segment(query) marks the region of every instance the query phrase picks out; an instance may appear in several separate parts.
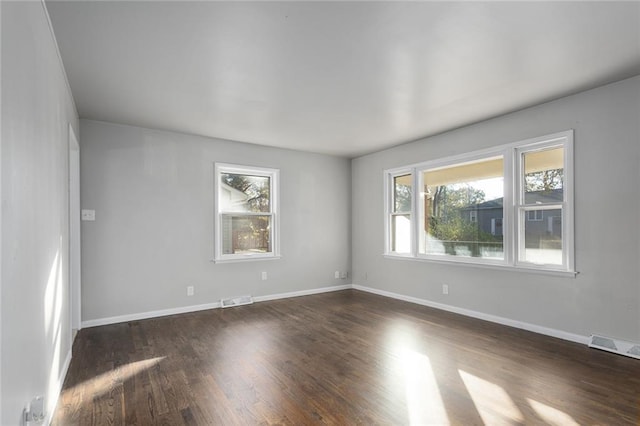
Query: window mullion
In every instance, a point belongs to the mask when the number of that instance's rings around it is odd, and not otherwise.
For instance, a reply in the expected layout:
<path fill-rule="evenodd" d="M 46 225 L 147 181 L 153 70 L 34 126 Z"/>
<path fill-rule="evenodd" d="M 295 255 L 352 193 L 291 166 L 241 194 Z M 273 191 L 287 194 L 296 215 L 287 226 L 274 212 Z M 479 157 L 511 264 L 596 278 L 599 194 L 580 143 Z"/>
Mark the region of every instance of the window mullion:
<path fill-rule="evenodd" d="M 516 192 L 519 185 L 515 154 L 515 150 L 511 149 L 505 151 L 503 155 L 504 161 L 504 176 L 503 183 L 504 187 L 503 200 L 503 230 L 507 230 L 503 233 L 504 260 L 506 264 L 513 265 L 516 254 L 516 244 L 518 232 L 517 225 L 518 221 L 516 219 L 517 210 L 515 205 L 517 198 Z"/>
<path fill-rule="evenodd" d="M 514 186 L 511 192 L 513 197 L 512 207 L 510 210 L 512 213 L 513 225 L 512 227 L 513 231 L 510 240 L 513 245 L 512 250 L 512 258 L 510 264 L 517 265 L 520 261 L 521 255 L 524 251 L 524 228 L 525 214 L 521 208 L 524 202 L 524 166 L 522 153 L 520 149 L 513 149 L 510 157 L 513 162 L 512 173 L 513 171 L 513 177 L 512 181 Z"/>
<path fill-rule="evenodd" d="M 418 222 L 419 218 L 418 216 L 419 208 L 418 204 L 420 203 L 421 197 L 421 193 L 419 185 L 419 180 L 415 169 L 412 169 L 412 201 L 411 224 L 411 256 L 416 258 L 418 251 L 418 238 L 419 229 Z"/>

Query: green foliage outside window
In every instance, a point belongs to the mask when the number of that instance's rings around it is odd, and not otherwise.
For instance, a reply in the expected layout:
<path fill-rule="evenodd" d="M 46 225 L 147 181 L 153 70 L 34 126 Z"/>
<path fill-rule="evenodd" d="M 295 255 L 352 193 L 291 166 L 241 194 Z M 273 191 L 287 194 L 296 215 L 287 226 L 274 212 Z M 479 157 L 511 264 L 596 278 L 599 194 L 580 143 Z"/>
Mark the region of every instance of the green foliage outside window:
<path fill-rule="evenodd" d="M 488 242 L 502 241 L 502 237 L 493 235 L 480 229 L 479 223 L 469 221 L 469 212 L 475 206 L 485 201 L 485 192 L 468 185 L 437 186 L 433 192 L 429 217 L 429 228 L 428 232 L 433 238 L 443 241 Z"/>

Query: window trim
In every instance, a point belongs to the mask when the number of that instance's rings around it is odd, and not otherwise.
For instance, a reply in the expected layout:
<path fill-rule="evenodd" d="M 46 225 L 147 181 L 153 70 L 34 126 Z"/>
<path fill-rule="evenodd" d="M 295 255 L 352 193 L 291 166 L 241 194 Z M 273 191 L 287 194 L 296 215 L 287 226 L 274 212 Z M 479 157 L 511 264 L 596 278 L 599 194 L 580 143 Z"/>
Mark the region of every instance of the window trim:
<path fill-rule="evenodd" d="M 384 201 L 385 217 L 384 223 L 385 231 L 385 253 L 392 256 L 399 257 L 413 257 L 416 252 L 416 221 L 414 221 L 416 209 L 416 200 L 414 188 L 416 188 L 416 177 L 411 168 L 404 167 L 387 170 L 384 176 L 384 189 L 385 197 Z M 400 253 L 391 251 L 392 238 L 391 235 L 391 217 L 395 215 L 406 214 L 410 214 L 410 239 L 410 253 Z M 412 191 L 411 210 L 408 212 L 395 212 L 394 203 L 394 178 L 406 175 L 410 174 L 412 178 Z"/>
<path fill-rule="evenodd" d="M 574 206 L 573 129 L 561 132 L 524 140 L 489 148 L 385 170 L 384 175 L 385 207 L 385 243 L 383 256 L 387 257 L 447 264 L 461 264 L 473 266 L 503 269 L 516 269 L 531 272 L 540 272 L 563 276 L 575 276 L 574 219 Z M 495 260 L 484 258 L 462 257 L 419 253 L 419 222 L 424 219 L 424 171 L 485 160 L 499 156 L 503 157 L 504 179 L 502 230 L 504 253 L 504 259 Z M 539 264 L 519 260 L 519 246 L 523 240 L 521 229 L 526 221 L 518 217 L 524 207 L 520 192 L 523 179 L 522 153 L 549 149 L 555 146 L 564 148 L 563 201 L 546 207 L 554 208 L 562 204 L 563 265 Z M 395 253 L 390 250 L 390 214 L 393 176 L 411 173 L 413 178 L 411 229 L 412 247 L 411 253 Z M 544 210 L 544 206 L 537 205 L 535 209 Z"/>
<path fill-rule="evenodd" d="M 279 169 L 215 162 L 214 167 L 214 252 L 213 262 L 221 263 L 279 259 L 281 257 L 280 252 L 280 243 L 279 232 L 280 228 L 279 215 Z M 245 216 L 271 216 L 270 233 L 272 252 L 262 253 L 224 254 L 222 248 L 222 219 L 224 215 L 236 215 L 234 214 Z M 221 192 L 221 181 L 220 177 L 222 173 L 226 173 L 266 177 L 270 177 L 270 197 L 269 202 L 270 208 L 270 212 L 248 212 L 220 211 L 221 205 L 219 199 Z"/>
<path fill-rule="evenodd" d="M 516 220 L 518 239 L 517 253 L 514 253 L 515 265 L 530 268 L 538 268 L 570 272 L 575 272 L 574 205 L 573 130 L 534 139 L 529 143 L 515 147 L 517 166 L 516 186 L 514 196 L 513 215 Z M 552 210 L 561 207 L 563 249 L 562 256 L 562 265 L 540 264 L 520 260 L 520 250 L 524 242 L 523 234 L 526 221 L 523 213 L 528 210 Z M 525 203 L 524 180 L 524 167 L 523 158 L 525 153 L 544 151 L 554 147 L 563 147 L 563 198 L 562 202 L 539 204 L 534 205 Z M 523 215 L 519 216 L 522 210 Z"/>

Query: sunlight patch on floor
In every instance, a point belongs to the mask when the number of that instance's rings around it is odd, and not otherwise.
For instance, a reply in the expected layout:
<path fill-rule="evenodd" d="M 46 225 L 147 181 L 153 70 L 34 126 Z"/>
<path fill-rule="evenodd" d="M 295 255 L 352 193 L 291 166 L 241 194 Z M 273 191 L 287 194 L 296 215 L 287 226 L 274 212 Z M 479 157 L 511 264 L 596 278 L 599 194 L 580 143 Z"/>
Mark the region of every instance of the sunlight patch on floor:
<path fill-rule="evenodd" d="M 77 392 L 86 394 L 94 398 L 110 391 L 115 384 L 124 382 L 137 374 L 154 366 L 162 361 L 166 357 L 162 356 L 134 362 L 117 367 L 111 370 L 80 383 L 64 391 L 65 394 L 73 394 Z"/>
<path fill-rule="evenodd" d="M 449 421 L 432 367 L 429 358 L 425 355 L 410 349 L 403 348 L 400 354 L 400 361 L 403 366 L 405 377 L 407 408 L 409 421 L 411 425 L 449 425 Z"/>
<path fill-rule="evenodd" d="M 469 394 L 471 397 L 477 410 L 485 424 L 500 424 L 516 422 L 524 422 L 524 418 L 521 412 L 507 393 L 502 387 L 473 375 L 462 370 L 458 370 L 459 374 L 465 385 Z"/>
<path fill-rule="evenodd" d="M 540 418 L 543 419 L 546 424 L 553 426 L 578 426 L 579 424 L 569 415 L 560 410 L 529 398 L 526 398 L 529 404 Z"/>

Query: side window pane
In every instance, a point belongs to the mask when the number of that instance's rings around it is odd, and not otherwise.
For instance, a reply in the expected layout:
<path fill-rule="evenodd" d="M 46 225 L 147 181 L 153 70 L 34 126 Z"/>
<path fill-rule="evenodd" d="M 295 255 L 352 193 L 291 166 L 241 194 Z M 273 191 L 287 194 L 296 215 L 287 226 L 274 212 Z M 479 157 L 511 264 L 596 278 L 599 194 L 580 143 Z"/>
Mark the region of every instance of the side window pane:
<path fill-rule="evenodd" d="M 223 214 L 221 223 L 222 245 L 222 254 L 238 254 L 267 253 L 271 252 L 270 226 L 271 220 L 271 216 L 258 216 L 254 215 L 248 216 Z"/>
<path fill-rule="evenodd" d="M 410 215 L 406 214 L 401 215 L 391 215 L 391 250 L 396 253 L 411 253 L 411 222 Z"/>
<path fill-rule="evenodd" d="M 405 175 L 397 176 L 393 177 L 393 212 L 411 212 L 412 200 L 412 177 L 410 173 Z"/>
<path fill-rule="evenodd" d="M 412 220 L 411 213 L 412 211 L 413 187 L 412 183 L 413 179 L 412 173 L 410 173 L 392 176 L 392 195 L 390 217 L 389 221 L 390 229 L 390 242 L 389 246 L 391 252 L 402 254 L 411 253 L 412 241 Z"/>
<path fill-rule="evenodd" d="M 527 211 L 527 213 L 537 212 L 540 216 L 540 220 L 528 220 L 524 222 L 524 247 L 523 260 L 527 262 L 538 264 L 563 265 L 562 222 L 562 209 L 546 209 L 548 210 Z"/>
<path fill-rule="evenodd" d="M 428 254 L 444 254 L 453 256 L 504 259 L 504 250 L 502 226 L 504 186 L 504 175 L 503 160 L 502 156 L 484 160 L 425 171 L 423 175 L 425 188 L 424 211 L 425 212 L 421 235 L 421 252 Z"/>
<path fill-rule="evenodd" d="M 266 176 L 256 176 L 226 173 L 221 173 L 221 186 L 220 195 L 221 211 L 246 212 L 254 212 L 263 213 L 271 211 L 270 200 L 270 178 Z"/>
<path fill-rule="evenodd" d="M 564 172 L 563 168 L 564 160 L 564 149 L 560 147 L 539 151 L 523 153 L 524 173 L 524 204 L 557 203 L 563 201 L 563 188 Z"/>

